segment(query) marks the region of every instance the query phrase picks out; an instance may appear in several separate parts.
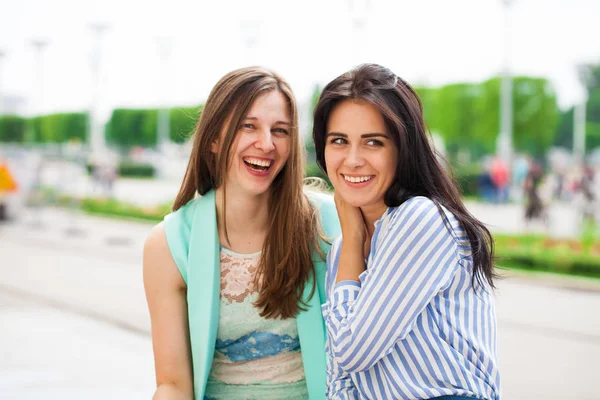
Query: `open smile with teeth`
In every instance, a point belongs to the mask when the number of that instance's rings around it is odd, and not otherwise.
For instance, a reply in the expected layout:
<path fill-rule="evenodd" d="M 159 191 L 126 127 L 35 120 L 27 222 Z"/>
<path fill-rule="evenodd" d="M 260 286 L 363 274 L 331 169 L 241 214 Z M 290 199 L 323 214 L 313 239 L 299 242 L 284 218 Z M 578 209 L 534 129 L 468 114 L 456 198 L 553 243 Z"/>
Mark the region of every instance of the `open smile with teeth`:
<path fill-rule="evenodd" d="M 244 163 L 248 166 L 253 170 L 262 172 L 266 171 L 270 168 L 274 161 L 272 160 L 262 159 L 251 157 L 244 157 L 243 159 Z"/>
<path fill-rule="evenodd" d="M 344 179 L 345 180 L 352 183 L 360 183 L 364 182 L 369 181 L 373 178 L 374 178 L 374 175 L 358 176 L 354 176 L 342 175 Z"/>

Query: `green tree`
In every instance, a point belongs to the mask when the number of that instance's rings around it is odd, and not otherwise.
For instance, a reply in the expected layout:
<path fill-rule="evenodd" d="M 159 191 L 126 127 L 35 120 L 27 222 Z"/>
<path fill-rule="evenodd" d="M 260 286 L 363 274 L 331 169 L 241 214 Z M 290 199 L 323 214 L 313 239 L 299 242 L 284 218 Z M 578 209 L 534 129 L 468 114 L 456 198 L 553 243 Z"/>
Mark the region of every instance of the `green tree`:
<path fill-rule="evenodd" d="M 586 104 L 586 148 L 593 149 L 600 146 L 600 86 L 592 89 Z"/>
<path fill-rule="evenodd" d="M 170 111 L 170 138 L 173 142 L 180 143 L 184 143 L 190 138 L 194 131 L 194 129 L 202 112 L 203 105 L 195 107 L 184 107 L 172 108 Z"/>
<path fill-rule="evenodd" d="M 513 102 L 514 106 L 513 140 L 516 151 L 524 151 L 539 156 L 543 155 L 549 147 L 553 144 L 559 120 L 560 112 L 557 105 L 555 92 L 550 82 L 545 78 L 518 77 L 513 80 L 514 86 L 513 90 L 514 94 Z"/>
<path fill-rule="evenodd" d="M 6 115 L 1 117 L 0 118 L 0 142 L 7 142 L 20 143 L 24 142 L 25 138 L 26 128 L 26 120 L 25 118 L 13 115 Z"/>
<path fill-rule="evenodd" d="M 574 108 L 572 107 L 565 111 L 561 112 L 559 117 L 559 121 L 557 125 L 557 131 L 555 136 L 554 145 L 559 147 L 572 148 L 573 144 L 573 135 L 574 113 Z"/>
<path fill-rule="evenodd" d="M 577 68 L 580 82 L 583 84 L 589 94 L 596 89 L 600 89 L 600 64 L 590 64 L 582 64 Z"/>
<path fill-rule="evenodd" d="M 155 147 L 157 143 L 156 130 L 157 110 L 132 109 L 114 109 L 109 122 L 107 125 L 106 134 L 107 142 L 113 145 L 125 148 L 130 148 L 136 146 L 151 147 Z"/>
<path fill-rule="evenodd" d="M 554 143 L 560 112 L 557 106 L 555 93 L 551 84 L 547 79 L 521 76 L 513 77 L 513 96 L 512 100 L 513 110 L 513 144 L 516 151 L 526 152 L 536 155 L 541 155 Z M 482 99 L 479 104 L 481 108 L 480 119 L 477 123 L 480 136 L 484 141 L 484 148 L 490 152 L 494 151 L 500 128 L 500 92 L 501 78 L 493 78 L 483 83 Z"/>
<path fill-rule="evenodd" d="M 458 153 L 465 150 L 476 156 L 491 150 L 491 146 L 485 146 L 490 142 L 482 129 L 482 120 L 485 116 L 485 107 L 481 107 L 482 96 L 484 88 L 480 85 L 467 83 L 459 83 L 442 86 L 435 93 L 427 93 L 424 101 L 425 117 L 431 129 L 441 135 L 445 142 L 449 160 L 453 161 Z"/>
<path fill-rule="evenodd" d="M 314 144 L 312 138 L 312 121 L 311 123 L 310 129 L 305 136 L 305 146 L 307 153 L 308 162 L 310 163 L 315 162 L 316 158 L 315 153 L 315 149 Z M 313 114 L 320 97 L 322 89 L 317 83 L 313 88 L 313 92 L 311 96 L 311 101 L 310 116 L 311 122 L 313 119 Z"/>

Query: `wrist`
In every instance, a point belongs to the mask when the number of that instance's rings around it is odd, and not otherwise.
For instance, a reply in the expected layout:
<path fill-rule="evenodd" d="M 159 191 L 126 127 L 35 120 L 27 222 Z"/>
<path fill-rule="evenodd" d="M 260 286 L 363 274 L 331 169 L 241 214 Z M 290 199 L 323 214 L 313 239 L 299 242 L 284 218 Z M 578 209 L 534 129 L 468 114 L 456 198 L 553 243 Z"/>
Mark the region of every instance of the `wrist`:
<path fill-rule="evenodd" d="M 360 247 L 364 244 L 365 240 L 365 236 L 364 232 L 360 229 L 355 229 L 351 230 L 350 229 L 346 230 L 342 230 L 342 239 L 343 237 L 342 247 L 346 244 L 353 246 L 357 246 Z"/>

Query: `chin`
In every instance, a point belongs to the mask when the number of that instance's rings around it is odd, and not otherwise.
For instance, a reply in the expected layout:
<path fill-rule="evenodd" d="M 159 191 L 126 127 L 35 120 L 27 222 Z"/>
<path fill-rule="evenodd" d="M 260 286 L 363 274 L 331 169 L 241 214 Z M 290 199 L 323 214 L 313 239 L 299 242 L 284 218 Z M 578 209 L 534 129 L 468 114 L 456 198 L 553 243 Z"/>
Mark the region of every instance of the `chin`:
<path fill-rule="evenodd" d="M 369 204 L 369 200 L 365 196 L 349 195 L 342 193 L 340 193 L 341 198 L 347 203 L 352 206 L 355 207 L 359 208 Z"/>

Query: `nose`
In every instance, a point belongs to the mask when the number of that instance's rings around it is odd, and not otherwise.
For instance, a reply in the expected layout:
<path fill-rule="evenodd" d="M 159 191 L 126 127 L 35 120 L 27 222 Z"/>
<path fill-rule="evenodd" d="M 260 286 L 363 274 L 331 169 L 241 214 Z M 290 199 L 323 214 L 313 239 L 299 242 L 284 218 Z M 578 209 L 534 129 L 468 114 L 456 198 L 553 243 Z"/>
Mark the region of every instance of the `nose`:
<path fill-rule="evenodd" d="M 361 149 L 355 148 L 350 148 L 348 151 L 344 160 L 344 164 L 349 167 L 352 168 L 356 168 L 360 167 L 364 165 L 364 159 L 360 150 Z"/>
<path fill-rule="evenodd" d="M 256 147 L 266 153 L 273 151 L 275 147 L 273 141 L 272 133 L 267 129 L 260 131 L 257 140 L 255 144 Z"/>

